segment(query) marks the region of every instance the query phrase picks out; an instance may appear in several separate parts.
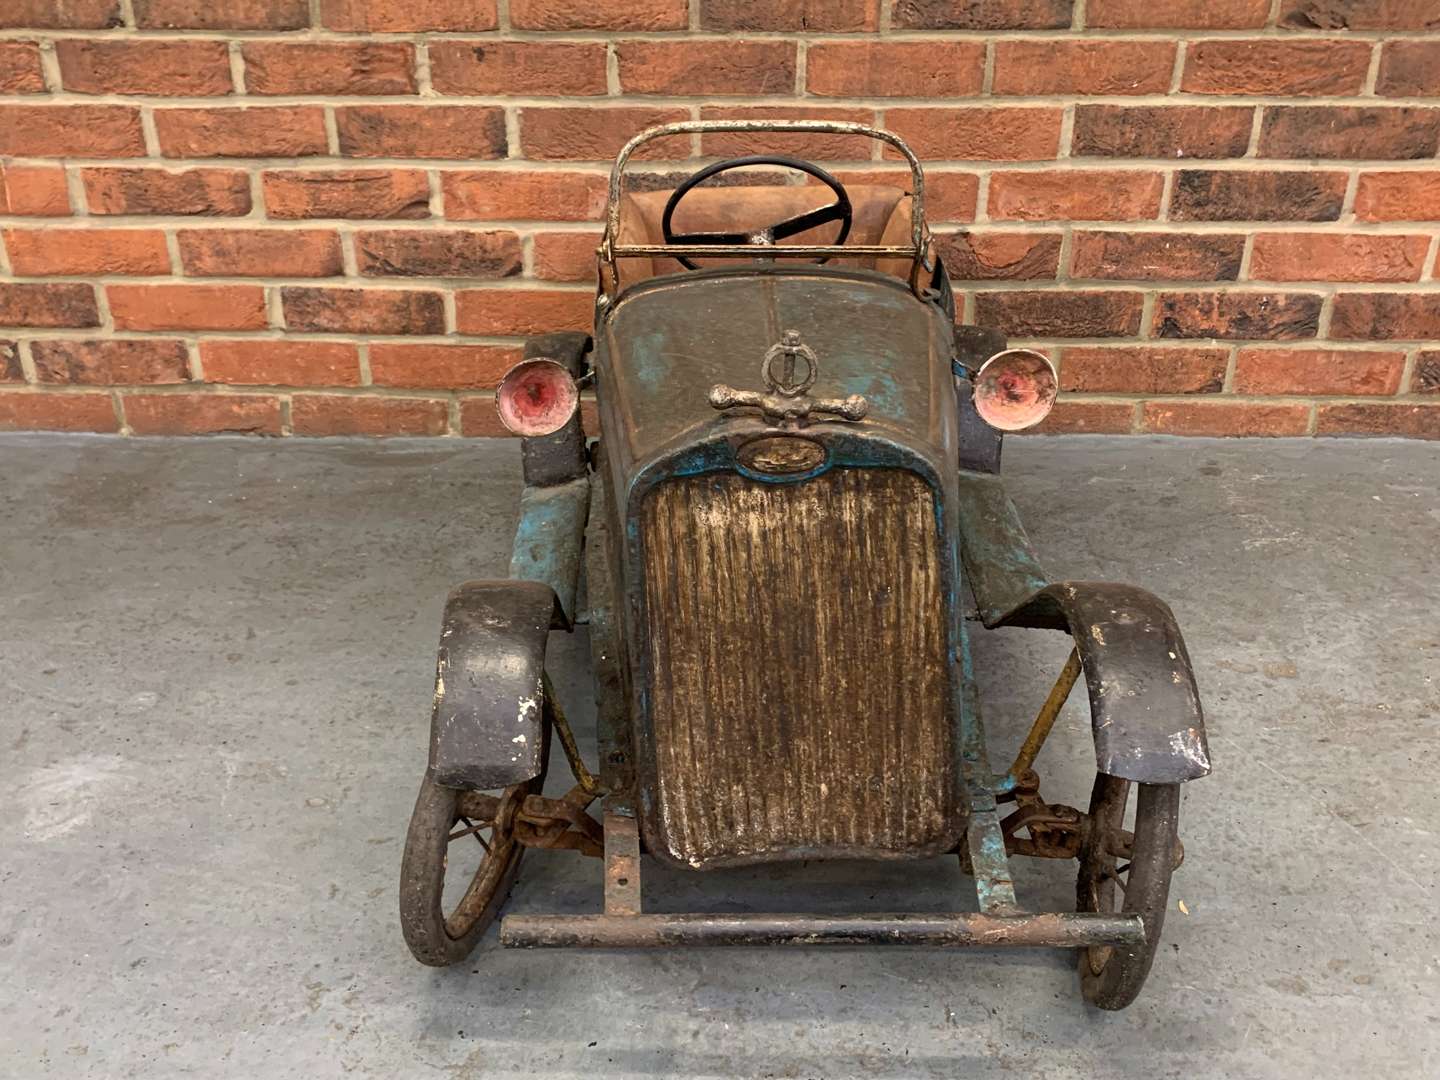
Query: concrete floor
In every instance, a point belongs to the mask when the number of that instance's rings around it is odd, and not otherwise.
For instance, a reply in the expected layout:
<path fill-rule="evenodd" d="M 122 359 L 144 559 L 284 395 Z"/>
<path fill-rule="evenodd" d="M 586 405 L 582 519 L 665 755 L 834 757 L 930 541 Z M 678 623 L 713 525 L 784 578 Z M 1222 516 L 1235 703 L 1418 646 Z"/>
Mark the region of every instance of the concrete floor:
<path fill-rule="evenodd" d="M 410 960 L 396 925 L 396 881 L 402 836 L 423 764 L 441 598 L 456 581 L 504 574 L 519 482 L 516 447 L 495 442 L 125 441 L 96 437 L 4 436 L 0 454 L 0 1075 L 18 1077 L 952 1077 L 1411 1077 L 1440 1075 L 1440 929 L 1436 929 L 1440 747 L 1440 445 L 1398 442 L 1016 439 L 1005 466 L 1014 495 L 1053 574 L 1136 581 L 1172 601 L 1197 664 L 1217 773 L 1186 788 L 1181 826 L 1188 857 L 1176 880 L 1163 954 L 1139 1003 L 1121 1015 L 1084 1008 L 1068 954 L 894 950 L 589 953 L 501 951 L 492 939 L 463 967 L 437 973 Z M 950 859 L 888 868 L 850 866 L 648 877 L 646 901 L 658 908 L 973 908 L 973 893 Z M 1065 652 L 1060 635 L 1005 630 L 976 641 L 996 760 L 1011 752 Z M 565 853 L 535 853 L 524 864 L 514 910 L 598 911 L 599 864 Z M 1092 767 L 1086 714 L 1072 703 L 1040 762 L 1051 798 L 1082 799 Z M 588 666 L 584 636 L 555 642 L 557 681 L 588 746 Z M 1022 868 L 1021 901 L 1065 908 L 1073 899 L 1071 867 L 1036 863 Z"/>

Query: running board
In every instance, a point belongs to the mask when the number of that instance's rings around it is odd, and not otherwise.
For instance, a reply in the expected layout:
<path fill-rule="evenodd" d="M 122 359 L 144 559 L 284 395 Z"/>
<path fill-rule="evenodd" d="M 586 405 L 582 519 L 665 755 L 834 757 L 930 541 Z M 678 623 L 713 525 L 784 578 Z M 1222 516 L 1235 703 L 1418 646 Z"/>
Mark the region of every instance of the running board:
<path fill-rule="evenodd" d="M 976 913 L 917 914 L 902 913 L 841 916 L 778 914 L 509 915 L 502 920 L 500 939 L 503 946 L 527 948 L 558 947 L 636 948 L 675 946 L 836 946 L 883 945 L 950 947 L 1034 947 L 1143 946 L 1146 935 L 1141 916 L 1076 913 L 1046 913 L 1003 915 Z"/>

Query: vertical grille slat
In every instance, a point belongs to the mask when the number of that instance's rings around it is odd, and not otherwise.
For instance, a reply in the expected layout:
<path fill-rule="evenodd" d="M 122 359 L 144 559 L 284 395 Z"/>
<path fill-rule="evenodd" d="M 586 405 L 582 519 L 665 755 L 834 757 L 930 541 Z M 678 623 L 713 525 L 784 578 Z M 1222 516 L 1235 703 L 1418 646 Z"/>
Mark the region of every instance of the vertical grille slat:
<path fill-rule="evenodd" d="M 955 836 L 957 815 L 946 645 L 947 614 L 932 491 L 920 476 L 898 469 L 835 469 L 800 484 L 770 485 L 729 473 L 675 478 L 649 491 L 640 512 L 655 789 L 651 825 L 672 857 L 698 866 L 786 857 L 903 854 L 944 848 Z"/>

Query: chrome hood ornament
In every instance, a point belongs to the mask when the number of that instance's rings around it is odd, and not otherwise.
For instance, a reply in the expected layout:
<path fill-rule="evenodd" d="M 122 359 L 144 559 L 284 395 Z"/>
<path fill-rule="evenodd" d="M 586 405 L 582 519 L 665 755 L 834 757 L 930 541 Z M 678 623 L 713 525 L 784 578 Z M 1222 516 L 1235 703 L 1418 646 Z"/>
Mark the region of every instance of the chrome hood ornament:
<path fill-rule="evenodd" d="M 780 341 L 770 347 L 762 360 L 761 375 L 767 388 L 765 392 L 735 389 L 725 384 L 717 384 L 711 388 L 708 398 L 712 408 L 723 410 L 741 406 L 759 408 L 767 418 L 788 429 L 799 429 L 814 414 L 826 414 L 845 421 L 860 421 L 868 413 L 868 403 L 862 395 L 854 394 L 842 399 L 817 399 L 810 397 L 808 392 L 818 373 L 818 362 L 815 352 L 801 340 L 800 333 L 786 329 Z M 803 375 L 796 370 L 803 365 Z"/>

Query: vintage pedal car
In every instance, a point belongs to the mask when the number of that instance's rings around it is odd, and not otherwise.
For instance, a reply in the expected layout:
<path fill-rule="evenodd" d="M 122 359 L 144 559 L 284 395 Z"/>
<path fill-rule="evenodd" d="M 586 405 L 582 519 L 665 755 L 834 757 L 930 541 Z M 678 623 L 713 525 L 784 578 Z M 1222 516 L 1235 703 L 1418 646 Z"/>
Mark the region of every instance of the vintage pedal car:
<path fill-rule="evenodd" d="M 538 336 L 496 394 L 503 420 L 523 437 L 524 495 L 508 580 L 466 582 L 448 597 L 439 651 L 429 761 L 407 837 L 401 877 L 401 928 L 416 958 L 437 966 L 465 959 L 506 901 L 525 847 L 567 848 L 604 859 L 603 915 L 509 915 L 499 929 L 503 946 L 818 945 L 1050 946 L 1078 949 L 1083 996 L 1101 1008 L 1123 1008 L 1136 997 L 1157 950 L 1172 872 L 1179 864 L 1179 784 L 1210 771 L 1199 698 L 1181 635 L 1165 603 L 1130 585 L 1047 579 L 999 480 L 1001 432 L 1039 421 L 1055 396 L 1055 372 L 1043 355 L 1006 348 L 999 333 L 956 324 L 952 293 L 925 226 L 922 168 L 900 138 L 878 129 L 832 122 L 715 122 L 679 123 L 641 133 L 620 152 L 611 176 L 594 333 Z M 977 912 L 833 914 L 646 914 L 641 903 L 642 854 L 695 871 L 776 860 L 924 858 L 955 852 L 977 886 Z M 708 165 L 671 192 L 623 193 L 627 161 L 643 143 L 667 136 L 762 131 L 839 134 L 880 139 L 910 163 L 910 188 L 851 187 L 810 162 L 761 154 Z M 984 627 L 1046 627 L 1070 634 L 1074 648 L 1012 766 L 997 774 L 989 763 L 967 637 L 969 597 Z M 1097 774 L 1086 811 L 1044 802 L 1031 765 L 1081 672 L 1088 686 Z M 598 712 L 598 777 L 589 772 L 545 676 L 547 635 L 588 620 Z M 1078 860 L 1076 911 L 1034 913 L 1017 899 L 1008 861 L 1012 854 Z M 798 169 L 819 183 L 699 187 L 719 173 L 757 166 Z M 563 799 L 541 794 L 553 731 L 577 780 Z M 593 384 L 601 428 L 593 445 L 580 427 L 581 386 Z M 460 875 L 459 844 L 479 866 Z M 586 809 L 603 799 L 602 825 Z"/>

